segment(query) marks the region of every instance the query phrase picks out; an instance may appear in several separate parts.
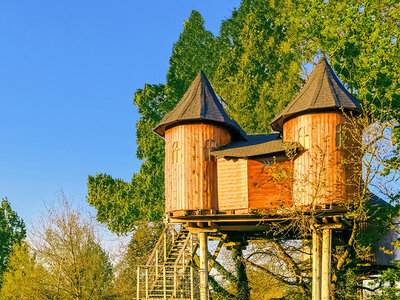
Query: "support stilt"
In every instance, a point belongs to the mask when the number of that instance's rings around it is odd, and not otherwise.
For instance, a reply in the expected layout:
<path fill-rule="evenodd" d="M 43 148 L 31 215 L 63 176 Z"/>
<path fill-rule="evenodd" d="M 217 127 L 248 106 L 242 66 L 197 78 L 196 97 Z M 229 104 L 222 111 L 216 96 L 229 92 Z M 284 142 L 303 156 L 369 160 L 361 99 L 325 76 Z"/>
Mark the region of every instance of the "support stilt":
<path fill-rule="evenodd" d="M 312 234 L 312 268 L 313 272 L 312 279 L 312 299 L 315 300 L 321 300 L 321 266 L 322 252 L 321 241 L 320 236 L 316 230 L 314 230 Z"/>
<path fill-rule="evenodd" d="M 321 292 L 321 296 L 322 300 L 330 300 L 331 273 L 331 256 L 332 234 L 332 229 L 323 229 L 322 244 L 322 257 Z"/>
<path fill-rule="evenodd" d="M 208 245 L 207 236 L 208 234 L 204 232 L 199 233 L 200 251 L 200 300 L 209 300 L 208 281 L 208 260 L 207 256 L 208 252 Z"/>

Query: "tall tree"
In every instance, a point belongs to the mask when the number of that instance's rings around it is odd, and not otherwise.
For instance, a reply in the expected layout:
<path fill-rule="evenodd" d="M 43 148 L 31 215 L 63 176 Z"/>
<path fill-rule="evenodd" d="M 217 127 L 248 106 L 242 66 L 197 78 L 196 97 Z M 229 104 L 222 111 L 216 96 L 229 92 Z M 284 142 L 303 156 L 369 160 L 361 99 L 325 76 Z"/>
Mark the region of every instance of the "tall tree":
<path fill-rule="evenodd" d="M 104 298 L 110 295 L 113 276 L 113 270 L 108 255 L 102 248 L 92 223 L 85 218 L 82 217 L 78 210 L 73 208 L 65 197 L 61 195 L 62 196 L 60 205 L 49 211 L 48 215 L 44 217 L 32 233 L 31 238 L 31 246 L 38 260 L 42 262 L 48 273 L 48 280 L 49 284 L 46 288 L 52 293 L 52 298 L 63 299 L 95 299 Z"/>
<path fill-rule="evenodd" d="M 166 87 L 147 86 L 135 94 L 135 102 L 144 111 L 138 125 L 138 157 L 145 159 L 140 173 L 134 176 L 132 184 L 124 183 L 105 176 L 103 182 L 96 177 L 89 185 L 89 202 L 98 209 L 99 216 L 104 216 L 103 221 L 116 231 L 129 230 L 137 219 L 145 219 L 151 217 L 147 204 L 152 204 L 150 211 L 158 212 L 153 216 L 161 217 L 163 209 L 163 142 L 152 136 L 151 129 L 178 101 L 200 67 L 205 70 L 213 83 L 217 93 L 224 98 L 228 112 L 250 133 L 264 133 L 270 131 L 269 122 L 295 95 L 303 84 L 303 78 L 316 58 L 326 54 L 332 66 L 343 82 L 350 90 L 378 120 L 391 121 L 390 125 L 397 126 L 392 131 L 397 148 L 393 149 L 384 169 L 378 172 L 382 175 L 390 175 L 392 170 L 399 170 L 400 131 L 399 127 L 400 85 L 400 55 L 398 43 L 400 8 L 396 0 L 373 1 L 355 0 L 272 1 L 243 0 L 240 7 L 233 11 L 231 18 L 223 22 L 219 38 L 214 43 L 204 31 L 203 22 L 197 13 L 192 13 L 179 40 L 174 46 L 167 78 Z M 346 282 L 356 270 L 341 260 L 335 274 L 337 278 L 336 287 L 342 293 L 351 293 Z M 357 236 L 347 247 L 353 258 L 362 239 Z M 294 272 L 300 283 L 305 284 L 301 274 Z M 163 101 L 154 101 L 154 95 L 158 95 Z M 399 194 L 391 194 L 392 199 L 399 199 Z M 91 195 L 91 187 L 97 187 Z M 142 196 L 134 201 L 136 194 Z M 205 55 L 211 57 L 210 62 Z"/>
<path fill-rule="evenodd" d="M 39 263 L 34 255 L 32 255 L 30 247 L 25 241 L 20 244 L 15 244 L 11 253 L 7 270 L 4 274 L 4 278 L 2 287 L 0 290 L 0 299 L 56 299 L 55 294 L 52 290 L 51 282 L 49 280 L 49 274 L 45 268 Z"/>
<path fill-rule="evenodd" d="M 188 20 L 184 22 L 184 29 L 177 42 L 174 44 L 171 57 L 169 62 L 170 64 L 167 74 L 167 81 L 166 88 L 167 98 L 170 105 L 168 111 L 171 110 L 182 97 L 200 70 L 203 70 L 209 78 L 213 78 L 217 67 L 221 50 L 218 46 L 218 39 L 209 31 L 205 30 L 203 18 L 198 11 L 193 10 Z"/>
<path fill-rule="evenodd" d="M 7 198 L 3 198 L 0 207 L 0 288 L 2 281 L 2 276 L 7 267 L 8 263 L 9 256 L 12 250 L 13 245 L 20 243 L 26 236 L 26 232 L 25 225 L 23 221 L 17 214 L 15 211 L 13 211 Z"/>
<path fill-rule="evenodd" d="M 155 85 L 146 84 L 144 89 L 138 89 L 134 96 L 134 104 L 138 107 L 141 117 L 137 124 L 137 142 L 138 146 L 137 157 L 143 161 L 139 174 L 134 174 L 130 184 L 105 174 L 98 174 L 94 176 L 89 176 L 88 183 L 88 203 L 97 209 L 97 216 L 99 221 L 106 224 L 110 230 L 116 233 L 125 233 L 133 230 L 135 222 L 160 220 L 164 212 L 164 141 L 153 133 L 153 128 L 159 123 L 163 116 L 175 106 L 197 74 L 202 69 L 213 77 L 216 67 L 218 58 L 217 41 L 211 32 L 205 30 L 204 21 L 199 12 L 193 10 L 189 18 L 184 24 L 184 28 L 178 41 L 174 44 L 165 87 L 163 84 Z"/>
<path fill-rule="evenodd" d="M 291 19 L 282 17 L 286 11 L 277 7 L 271 1 L 249 0 L 244 0 L 239 8 L 232 14 L 232 18 L 222 22 L 220 41 L 223 50 L 214 80 L 216 92 L 223 97 L 229 114 L 249 133 L 266 133 L 271 131 L 269 124 L 273 117 L 282 110 L 298 91 L 302 82 L 300 77 L 304 58 L 299 50 L 301 41 L 290 36 L 289 23 Z"/>

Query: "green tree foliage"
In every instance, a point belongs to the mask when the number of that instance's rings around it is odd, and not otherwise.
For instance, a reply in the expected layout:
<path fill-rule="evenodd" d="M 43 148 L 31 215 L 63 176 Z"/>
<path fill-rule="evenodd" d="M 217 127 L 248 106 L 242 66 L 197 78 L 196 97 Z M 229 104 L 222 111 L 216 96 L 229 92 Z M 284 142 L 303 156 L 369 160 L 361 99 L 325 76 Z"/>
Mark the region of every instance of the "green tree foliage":
<path fill-rule="evenodd" d="M 302 82 L 300 77 L 302 63 L 304 59 L 299 51 L 300 42 L 289 35 L 288 27 L 290 19 L 282 18 L 282 12 L 269 1 L 251 0 L 244 0 L 239 9 L 232 14 L 232 18 L 222 22 L 220 41 L 224 50 L 221 57 L 213 83 L 218 94 L 223 97 L 227 105 L 227 112 L 249 133 L 266 133 L 271 131 L 269 123 L 286 105 L 297 93 Z"/>
<path fill-rule="evenodd" d="M 218 44 L 218 40 L 210 31 L 206 31 L 204 27 L 204 20 L 198 11 L 192 11 L 190 17 L 184 24 L 184 29 L 178 40 L 173 46 L 172 55 L 170 59 L 170 65 L 167 74 L 167 80 L 166 89 L 168 101 L 171 105 L 167 111 L 171 110 L 182 97 L 200 70 L 203 70 L 209 78 L 213 78 L 218 63 L 221 49 Z"/>
<path fill-rule="evenodd" d="M 0 299 L 102 299 L 112 296 L 113 269 L 107 253 L 102 249 L 96 236 L 94 226 L 89 222 L 83 219 L 77 210 L 73 209 L 64 197 L 60 207 L 49 210 L 48 215 L 43 217 L 30 236 L 30 246 L 25 242 L 14 245 L 9 265 L 4 275 L 4 284 L 0 292 Z"/>
<path fill-rule="evenodd" d="M 138 108 L 141 117 L 137 124 L 137 157 L 143 161 L 139 174 L 134 174 L 130 184 L 105 174 L 98 174 L 94 176 L 89 176 L 88 183 L 88 203 L 97 209 L 99 221 L 106 224 L 110 230 L 116 233 L 125 233 L 133 230 L 135 222 L 160 220 L 164 212 L 164 141 L 152 131 L 166 113 L 170 111 L 176 105 L 201 68 L 211 75 L 215 72 L 218 51 L 216 45 L 217 41 L 211 32 L 205 30 L 204 21 L 198 11 L 192 11 L 190 17 L 184 24 L 184 29 L 178 41 L 174 44 L 168 72 L 166 85 L 154 85 L 146 84 L 144 88 L 136 91 L 134 97 L 134 103 Z"/>
<path fill-rule="evenodd" d="M 332 65 L 341 78 L 353 92 L 357 93 L 359 99 L 369 106 L 374 105 L 380 110 L 385 109 L 391 109 L 391 116 L 399 120 L 400 96 L 400 68 L 399 59 L 400 53 L 398 37 L 400 30 L 399 21 L 400 9 L 397 1 L 388 0 L 382 1 L 329 1 L 320 8 L 316 10 L 321 17 L 314 21 L 315 25 L 310 28 L 314 36 L 319 29 L 321 34 L 319 43 L 322 51 L 329 55 Z"/>
<path fill-rule="evenodd" d="M 24 239 L 26 235 L 25 225 L 23 221 L 11 207 L 6 197 L 2 201 L 0 205 L 0 286 L 1 288 L 2 276 L 7 267 L 8 259 L 10 254 L 12 250 L 13 245 L 20 243 Z"/>
<path fill-rule="evenodd" d="M 2 287 L 0 291 L 0 299 L 51 299 L 55 292 L 52 292 L 51 283 L 49 279 L 49 274 L 45 268 L 39 263 L 37 261 L 36 257 L 31 254 L 31 249 L 25 241 L 20 244 L 15 244 L 11 253 L 7 270 L 4 274 Z"/>
<path fill-rule="evenodd" d="M 109 261 L 108 256 L 100 246 L 95 236 L 94 229 L 90 223 L 83 220 L 78 211 L 73 210 L 68 203 L 64 203 L 60 211 L 51 212 L 47 219 L 42 225 L 42 229 L 37 231 L 34 244 L 34 249 L 39 257 L 43 260 L 48 267 L 51 279 L 53 283 L 57 283 L 56 297 L 66 299 L 79 299 L 98 298 L 107 293 L 112 279 L 112 267 Z"/>
<path fill-rule="evenodd" d="M 115 232 L 125 232 L 133 229 L 135 221 L 161 219 L 164 207 L 163 141 L 152 133 L 152 129 L 161 119 L 164 114 L 173 108 L 200 69 L 205 70 L 218 94 L 223 97 L 229 114 L 250 133 L 264 133 L 270 131 L 269 123 L 298 92 L 312 64 L 323 55 L 327 56 L 334 70 L 343 82 L 377 120 L 390 121 L 393 128 L 394 143 L 398 146 L 391 150 L 390 160 L 384 163 L 386 168 L 377 173 L 387 176 L 399 168 L 399 140 L 400 77 L 399 29 L 400 9 L 397 1 L 391 0 L 376 1 L 346 0 L 279 1 L 243 0 L 239 8 L 233 11 L 231 18 L 222 22 L 220 35 L 217 39 L 204 29 L 204 22 L 198 12 L 193 12 L 184 26 L 184 30 L 172 51 L 166 85 L 148 85 L 135 93 L 134 101 L 142 117 L 137 125 L 138 158 L 144 160 L 139 174 L 135 174 L 130 184 L 102 174 L 89 178 L 89 203 L 98 210 L 98 219 Z M 341 248 L 345 251 L 334 255 L 346 257 L 341 261 L 335 261 L 334 281 L 337 292 L 334 296 L 351 298 L 356 297 L 354 287 L 347 285 L 358 280 L 361 273 L 356 267 L 358 253 L 365 252 L 370 238 L 356 234 Z M 359 211 L 349 212 L 349 218 L 356 221 L 352 224 L 373 219 L 368 214 L 368 208 L 360 207 Z M 395 200 L 400 198 L 399 194 L 391 194 L 391 198 Z M 295 273 L 300 279 L 304 275 Z M 354 233 L 359 232 L 354 225 Z"/>

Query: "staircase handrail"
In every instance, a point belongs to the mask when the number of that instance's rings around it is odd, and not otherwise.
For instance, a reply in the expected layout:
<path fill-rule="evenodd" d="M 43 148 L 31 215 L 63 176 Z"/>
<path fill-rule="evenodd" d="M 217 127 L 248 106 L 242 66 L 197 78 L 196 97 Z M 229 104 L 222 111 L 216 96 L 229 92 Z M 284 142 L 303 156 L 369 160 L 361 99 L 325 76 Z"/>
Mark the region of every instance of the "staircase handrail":
<path fill-rule="evenodd" d="M 160 247 L 161 243 L 163 243 L 164 239 L 166 236 L 168 232 L 171 228 L 171 225 L 169 224 L 166 226 L 165 226 L 163 230 L 161 235 L 152 251 L 152 252 L 146 263 L 146 265 L 151 265 L 151 263 L 156 254 Z M 175 229 L 173 228 L 171 229 L 175 231 Z"/>
<path fill-rule="evenodd" d="M 161 235 L 156 244 L 155 247 L 154 247 L 152 252 L 146 263 L 146 265 L 150 265 L 150 264 L 156 253 L 158 248 L 162 241 L 166 232 L 167 228 L 167 225 L 163 230 Z"/>
<path fill-rule="evenodd" d="M 193 234 L 189 232 L 189 233 L 186 238 L 184 243 L 175 261 L 174 266 L 177 266 L 183 254 L 186 250 L 186 247 L 192 235 Z"/>

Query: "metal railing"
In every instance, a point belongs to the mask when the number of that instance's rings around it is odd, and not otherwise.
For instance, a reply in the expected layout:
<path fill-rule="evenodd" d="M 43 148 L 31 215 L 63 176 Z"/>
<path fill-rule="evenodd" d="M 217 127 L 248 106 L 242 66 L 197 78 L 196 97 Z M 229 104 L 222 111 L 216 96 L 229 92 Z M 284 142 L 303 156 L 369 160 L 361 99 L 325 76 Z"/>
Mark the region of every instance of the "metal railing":
<path fill-rule="evenodd" d="M 192 300 L 199 299 L 199 270 L 190 265 L 183 266 L 181 265 L 153 266 L 148 265 L 144 266 L 137 266 L 136 273 L 136 299 L 188 299 Z"/>
<path fill-rule="evenodd" d="M 176 226 L 170 225 L 166 225 L 161 235 L 146 264 L 146 265 L 151 266 L 162 266 L 166 260 L 169 251 L 174 243 L 176 237 L 178 233 L 176 232 L 175 227 Z"/>

